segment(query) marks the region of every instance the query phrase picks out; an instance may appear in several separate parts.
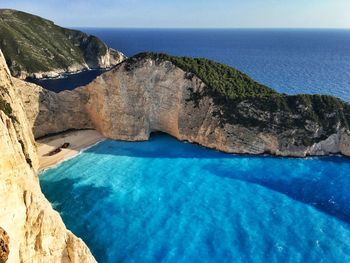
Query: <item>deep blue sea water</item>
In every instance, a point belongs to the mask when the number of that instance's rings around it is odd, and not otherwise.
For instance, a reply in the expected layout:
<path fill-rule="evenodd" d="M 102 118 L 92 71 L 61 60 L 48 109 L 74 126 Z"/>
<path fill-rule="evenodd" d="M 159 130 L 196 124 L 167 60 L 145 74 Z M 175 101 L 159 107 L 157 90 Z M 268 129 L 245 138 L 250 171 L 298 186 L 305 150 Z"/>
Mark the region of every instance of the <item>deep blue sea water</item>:
<path fill-rule="evenodd" d="M 56 167 L 42 173 L 40 180 L 43 192 L 62 216 L 68 228 L 85 241 L 99 262 L 113 263 L 118 262 L 253 262 L 280 262 L 337 263 L 350 262 L 350 159 L 337 157 L 297 159 L 256 156 L 236 156 L 205 149 L 199 146 L 181 142 L 165 135 L 156 135 L 146 142 L 124 142 L 107 140 Z"/>
<path fill-rule="evenodd" d="M 260 82 L 282 92 L 290 94 L 303 93 L 317 93 L 334 95 L 350 102 L 350 30 L 325 30 L 261 29 L 257 30 L 251 29 L 137 29 L 103 29 L 81 28 L 79 29 L 99 37 L 111 47 L 123 52 L 128 56 L 132 56 L 140 52 L 148 51 L 163 52 L 180 56 L 202 57 L 211 59 L 238 68 Z M 76 75 L 73 80 L 69 77 L 54 86 L 52 82 L 43 81 L 42 83 L 46 88 L 56 90 L 71 89 L 82 84 L 76 82 Z M 96 75 L 83 75 L 84 80 L 91 81 Z"/>
<path fill-rule="evenodd" d="M 88 84 L 98 76 L 105 72 L 107 70 L 95 69 L 93 70 L 83 71 L 83 72 L 71 74 L 67 74 L 58 78 L 49 78 L 43 79 L 27 78 L 26 80 L 33 83 L 40 85 L 45 88 L 52 91 L 57 92 L 57 93 L 66 90 L 72 90 L 78 87 L 87 85 Z"/>
<path fill-rule="evenodd" d="M 350 102 L 350 30 L 332 30 L 254 29 L 165 29 L 95 29 L 83 28 L 82 30 L 99 37 L 112 47 L 123 52 L 129 57 L 140 52 L 148 51 L 163 52 L 180 56 L 202 57 L 212 59 L 218 62 L 224 63 L 239 69 L 248 74 L 256 80 L 277 90 L 288 94 L 305 93 L 317 93 L 334 95 Z"/>

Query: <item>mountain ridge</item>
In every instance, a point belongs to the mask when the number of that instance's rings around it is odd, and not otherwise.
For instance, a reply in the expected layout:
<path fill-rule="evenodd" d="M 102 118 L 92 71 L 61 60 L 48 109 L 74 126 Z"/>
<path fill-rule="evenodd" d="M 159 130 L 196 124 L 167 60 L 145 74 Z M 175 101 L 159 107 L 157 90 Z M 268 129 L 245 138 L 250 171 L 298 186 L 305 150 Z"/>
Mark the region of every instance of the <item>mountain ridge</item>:
<path fill-rule="evenodd" d="M 96 68 L 109 68 L 123 61 L 126 57 L 120 52 L 110 48 L 102 41 L 96 37 L 77 30 L 63 28 L 57 25 L 52 21 L 24 12 L 11 9 L 0 9 L 0 48 L 3 52 L 8 66 L 13 76 L 24 79 L 28 77 L 38 78 L 47 77 L 56 77 L 64 73 L 71 73 Z"/>

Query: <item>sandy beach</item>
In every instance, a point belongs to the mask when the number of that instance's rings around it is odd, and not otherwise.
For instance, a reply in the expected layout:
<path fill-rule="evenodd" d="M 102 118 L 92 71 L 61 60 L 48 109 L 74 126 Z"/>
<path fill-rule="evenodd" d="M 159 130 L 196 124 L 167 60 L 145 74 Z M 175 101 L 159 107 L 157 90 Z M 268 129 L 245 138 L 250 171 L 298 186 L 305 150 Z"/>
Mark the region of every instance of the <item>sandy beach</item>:
<path fill-rule="evenodd" d="M 79 131 L 72 131 L 48 137 L 37 141 L 39 158 L 40 163 L 39 170 L 45 169 L 71 157 L 77 154 L 82 150 L 99 142 L 105 139 L 100 133 L 94 130 L 81 130 Z M 69 147 L 65 149 L 61 149 L 61 151 L 51 156 L 48 156 L 48 153 L 60 147 L 65 143 L 69 143 Z"/>

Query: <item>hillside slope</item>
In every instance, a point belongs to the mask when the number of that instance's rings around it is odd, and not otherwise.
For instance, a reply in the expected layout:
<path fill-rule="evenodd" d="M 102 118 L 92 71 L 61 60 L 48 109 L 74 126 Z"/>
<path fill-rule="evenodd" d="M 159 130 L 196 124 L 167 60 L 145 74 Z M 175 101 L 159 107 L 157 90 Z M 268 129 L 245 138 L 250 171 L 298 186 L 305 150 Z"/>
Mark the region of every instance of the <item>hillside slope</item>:
<path fill-rule="evenodd" d="M 52 77 L 64 72 L 74 72 L 92 68 L 107 68 L 117 64 L 124 60 L 125 56 L 121 53 L 112 49 L 108 48 L 106 44 L 96 37 L 84 33 L 76 30 L 67 29 L 57 26 L 53 22 L 40 17 L 19 11 L 6 9 L 0 9 L 0 48 L 3 52 L 12 75 L 16 77 L 25 78 L 29 76 L 38 78 L 48 76 Z"/>

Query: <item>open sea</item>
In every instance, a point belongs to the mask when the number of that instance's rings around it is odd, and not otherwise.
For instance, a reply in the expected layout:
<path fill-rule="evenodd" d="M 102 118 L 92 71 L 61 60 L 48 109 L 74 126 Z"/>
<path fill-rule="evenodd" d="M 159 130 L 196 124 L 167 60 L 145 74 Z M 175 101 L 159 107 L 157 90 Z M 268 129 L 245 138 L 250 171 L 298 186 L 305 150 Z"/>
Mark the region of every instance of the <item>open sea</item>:
<path fill-rule="evenodd" d="M 67 227 L 84 240 L 98 261 L 104 263 L 129 262 L 152 263 L 160 262 L 187 263 L 195 262 L 206 263 L 218 262 L 267 263 L 341 263 L 350 262 L 350 159 L 339 157 L 311 158 L 303 159 L 230 155 L 206 149 L 196 145 L 180 142 L 167 135 L 158 134 L 152 136 L 149 142 L 137 142 L 105 141 L 52 169 L 47 170 L 40 175 L 41 186 L 45 195 L 60 213 Z"/>
<path fill-rule="evenodd" d="M 148 142 L 126 142 L 106 140 L 75 157 L 41 173 L 40 181 L 43 192 L 60 214 L 68 228 L 85 241 L 98 261 L 104 263 L 127 262 L 221 263 L 228 262 L 271 263 L 275 262 L 292 263 L 337 263 L 350 262 L 350 159 L 342 157 L 309 158 L 303 159 L 230 155 L 203 148 L 199 146 L 177 141 L 171 137 L 163 134 L 154 134 Z M 287 94 L 306 93 L 317 93 L 334 95 L 350 102 L 350 30 L 200 30 L 126 29 L 90 29 L 84 31 L 98 36 L 110 46 L 123 52 L 129 56 L 145 51 L 163 52 L 181 56 L 204 57 L 238 68 L 260 82 Z M 72 89 L 96 77 L 101 72 L 88 72 L 83 75 L 73 75 L 48 85 L 53 90 Z"/>
<path fill-rule="evenodd" d="M 202 57 L 211 59 L 234 67 L 248 74 L 256 80 L 277 90 L 288 94 L 305 93 L 316 93 L 333 95 L 350 102 L 350 30 L 346 30 L 278 29 L 137 29 L 110 29 L 78 28 L 81 30 L 99 37 L 111 47 L 121 51 L 128 56 L 132 56 L 140 52 L 148 51 L 163 52 L 179 56 Z M 72 76 L 54 83 L 42 81 L 41 83 L 48 88 L 57 91 L 73 88 L 88 83 L 101 72 L 91 72 L 91 75 L 84 75 L 77 78 Z"/>

